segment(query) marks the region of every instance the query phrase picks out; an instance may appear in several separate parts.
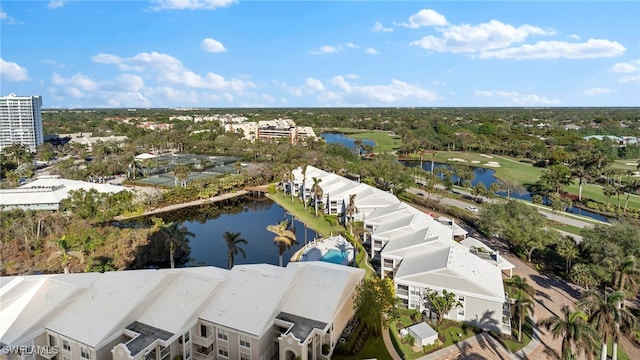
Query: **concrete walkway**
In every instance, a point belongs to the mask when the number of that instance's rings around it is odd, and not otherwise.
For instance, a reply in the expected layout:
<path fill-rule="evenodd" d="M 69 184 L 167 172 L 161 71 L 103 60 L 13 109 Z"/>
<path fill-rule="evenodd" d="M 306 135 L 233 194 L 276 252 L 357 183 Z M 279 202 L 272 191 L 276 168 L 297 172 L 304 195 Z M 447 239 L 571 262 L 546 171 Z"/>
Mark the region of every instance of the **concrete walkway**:
<path fill-rule="evenodd" d="M 388 353 L 390 354 L 393 360 L 402 360 L 402 357 L 397 353 L 390 337 L 389 330 L 388 328 L 383 328 L 382 331 L 382 337 L 386 348 Z"/>

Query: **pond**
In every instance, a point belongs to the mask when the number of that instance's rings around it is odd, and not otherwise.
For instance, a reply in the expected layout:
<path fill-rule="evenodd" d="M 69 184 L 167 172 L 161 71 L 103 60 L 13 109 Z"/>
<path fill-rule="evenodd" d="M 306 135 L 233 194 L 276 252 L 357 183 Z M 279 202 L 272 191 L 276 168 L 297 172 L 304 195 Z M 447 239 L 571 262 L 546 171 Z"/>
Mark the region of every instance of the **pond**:
<path fill-rule="evenodd" d="M 283 208 L 270 200 L 238 200 L 232 206 L 222 203 L 210 205 L 204 208 L 197 208 L 187 211 L 168 213 L 162 216 L 166 222 L 177 221 L 185 226 L 196 237 L 190 238 L 191 260 L 191 265 L 208 265 L 224 268 L 228 268 L 228 249 L 222 235 L 227 231 L 241 233 L 241 237 L 249 242 L 239 246 L 246 252 L 246 259 L 240 254 L 235 255 L 234 264 L 243 264 L 265 263 L 279 265 L 279 249 L 274 242 L 274 234 L 266 230 L 268 225 L 276 225 L 286 218 L 291 222 L 293 216 L 287 213 Z M 308 228 L 295 218 L 292 225 L 298 242 L 283 254 L 283 266 L 287 264 L 294 253 L 317 236 L 316 232 Z M 225 209 L 215 209 L 223 206 Z"/>
<path fill-rule="evenodd" d="M 326 143 L 331 144 L 340 144 L 350 148 L 355 148 L 355 139 L 350 138 L 346 136 L 342 133 L 336 132 L 321 132 L 320 137 L 324 139 Z M 376 143 L 372 140 L 365 139 L 361 139 L 364 145 L 368 145 L 375 148 Z"/>
<path fill-rule="evenodd" d="M 492 183 L 500 181 L 494 176 L 496 170 L 479 167 L 474 167 L 472 166 L 475 176 L 471 183 L 475 187 L 479 182 L 484 183 L 487 189 L 489 188 Z M 610 222 L 608 218 L 602 215 L 575 207 L 570 207 L 566 209 L 567 212 L 587 217 L 606 222 Z M 532 200 L 532 194 L 525 190 L 524 192 L 511 194 L 511 197 L 528 201 Z M 404 164 L 410 167 L 419 167 L 420 163 L 416 161 L 405 161 Z M 423 165 L 422 168 L 426 171 L 431 172 L 431 163 L 428 161 L 423 161 Z M 446 167 L 449 165 L 442 163 L 435 163 L 433 168 Z M 506 192 L 500 191 L 496 194 L 505 197 L 507 196 Z M 456 183 L 458 179 L 454 175 L 453 182 Z"/>

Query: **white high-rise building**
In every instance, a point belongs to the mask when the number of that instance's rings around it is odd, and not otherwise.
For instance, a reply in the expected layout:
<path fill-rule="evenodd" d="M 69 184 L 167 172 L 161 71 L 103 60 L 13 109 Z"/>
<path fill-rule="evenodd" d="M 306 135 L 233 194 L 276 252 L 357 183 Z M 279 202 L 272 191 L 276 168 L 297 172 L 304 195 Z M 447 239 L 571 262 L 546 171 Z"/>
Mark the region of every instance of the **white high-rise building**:
<path fill-rule="evenodd" d="M 36 152 L 36 147 L 44 142 L 43 135 L 43 129 L 41 112 L 42 100 L 41 96 L 16 96 L 13 92 L 7 96 L 0 96 L 0 152 L 13 144 L 23 144 L 32 152 Z"/>

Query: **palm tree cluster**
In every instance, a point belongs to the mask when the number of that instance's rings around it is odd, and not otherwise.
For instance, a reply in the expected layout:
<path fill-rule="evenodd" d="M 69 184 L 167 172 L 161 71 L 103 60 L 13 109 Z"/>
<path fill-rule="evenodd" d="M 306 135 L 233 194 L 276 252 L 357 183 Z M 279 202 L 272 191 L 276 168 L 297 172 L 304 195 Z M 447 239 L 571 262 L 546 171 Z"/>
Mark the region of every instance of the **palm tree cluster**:
<path fill-rule="evenodd" d="M 507 292 L 511 300 L 510 308 L 511 307 L 512 318 L 518 323 L 518 341 L 522 343 L 522 328 L 527 316 L 532 316 L 534 312 L 534 305 L 533 300 L 535 293 L 535 289 L 528 283 L 527 279 L 518 275 L 514 275 L 512 278 L 505 280 L 505 285 L 507 285 Z"/>
<path fill-rule="evenodd" d="M 578 354 L 583 354 L 590 359 L 597 351 L 600 345 L 600 360 L 607 360 L 607 343 L 612 342 L 612 359 L 617 360 L 617 349 L 620 338 L 624 332 L 628 332 L 636 326 L 636 318 L 630 311 L 623 306 L 625 295 L 619 291 L 608 292 L 604 291 L 585 291 L 581 299 L 576 305 L 576 310 L 572 311 L 570 307 L 566 305 L 562 307 L 562 317 L 554 316 L 542 320 L 537 323 L 550 331 L 554 339 L 561 337 L 562 341 L 560 359 L 576 358 Z"/>

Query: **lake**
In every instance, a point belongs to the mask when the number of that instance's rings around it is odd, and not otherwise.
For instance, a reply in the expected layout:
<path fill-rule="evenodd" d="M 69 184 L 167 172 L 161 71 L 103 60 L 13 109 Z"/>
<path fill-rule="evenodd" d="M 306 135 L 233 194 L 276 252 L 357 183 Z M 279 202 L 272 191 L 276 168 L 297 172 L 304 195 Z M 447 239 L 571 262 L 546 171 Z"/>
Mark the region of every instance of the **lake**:
<path fill-rule="evenodd" d="M 224 268 L 228 268 L 228 249 L 222 235 L 227 231 L 241 233 L 241 238 L 246 239 L 248 244 L 239 246 L 247 253 L 244 259 L 241 254 L 237 254 L 234 259 L 234 264 L 245 264 L 264 263 L 279 265 L 279 251 L 274 242 L 274 234 L 266 230 L 267 225 L 276 225 L 285 219 L 285 213 L 289 222 L 293 218 L 281 207 L 269 199 L 263 200 L 236 200 L 231 208 L 228 204 L 216 204 L 201 208 L 195 208 L 188 212 L 178 212 L 168 213 L 161 216 L 167 221 L 178 221 L 196 236 L 190 239 L 192 265 L 208 265 Z M 312 229 L 308 229 L 298 220 L 293 221 L 298 244 L 294 246 L 283 254 L 283 265 L 287 264 L 292 255 L 309 241 L 313 240 L 317 235 Z M 224 207 L 224 209 L 214 209 L 217 207 Z"/>
<path fill-rule="evenodd" d="M 488 189 L 492 183 L 500 181 L 495 176 L 495 170 L 486 168 L 472 166 L 475 178 L 472 181 L 472 186 L 476 186 L 479 182 L 484 183 L 487 189 Z M 574 207 L 570 207 L 565 210 L 567 212 L 587 217 L 606 222 L 609 222 L 609 219 L 603 215 L 592 212 Z M 512 193 L 511 197 L 528 201 L 531 201 L 532 197 L 531 193 L 527 191 L 520 193 Z M 423 165 L 422 168 L 426 171 L 431 172 L 431 161 L 423 161 Z M 404 164 L 410 167 L 419 167 L 420 163 L 417 161 L 405 161 Z M 439 163 L 434 163 L 435 168 L 448 166 L 447 164 Z M 505 197 L 507 196 L 506 192 L 500 191 L 496 194 Z M 457 183 L 457 177 L 453 176 L 453 182 Z"/>
<path fill-rule="evenodd" d="M 355 148 L 355 139 L 350 138 L 346 136 L 342 133 L 336 132 L 321 132 L 320 137 L 324 139 L 326 143 L 333 144 L 340 144 L 350 148 Z M 365 139 L 361 139 L 364 145 L 368 145 L 375 148 L 375 142 L 371 140 Z"/>

